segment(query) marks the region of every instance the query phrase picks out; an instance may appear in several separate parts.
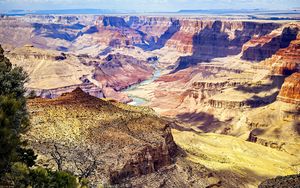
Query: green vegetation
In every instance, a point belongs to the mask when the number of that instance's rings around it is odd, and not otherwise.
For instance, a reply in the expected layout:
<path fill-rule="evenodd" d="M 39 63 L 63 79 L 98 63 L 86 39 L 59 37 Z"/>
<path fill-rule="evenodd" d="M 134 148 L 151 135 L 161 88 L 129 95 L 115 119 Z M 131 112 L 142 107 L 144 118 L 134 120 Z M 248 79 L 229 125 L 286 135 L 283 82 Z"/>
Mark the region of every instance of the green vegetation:
<path fill-rule="evenodd" d="M 67 188 L 80 187 L 76 177 L 67 172 L 61 171 L 53 171 L 39 167 L 34 166 L 37 156 L 35 155 L 33 150 L 27 148 L 25 142 L 20 139 L 20 134 L 25 132 L 29 127 L 29 122 L 28 113 L 26 109 L 26 102 L 24 85 L 28 79 L 28 76 L 21 67 L 14 67 L 10 62 L 3 54 L 4 52 L 0 45 L 0 186 L 28 187 L 65 187 Z M 85 181 L 84 184 L 88 184 Z"/>

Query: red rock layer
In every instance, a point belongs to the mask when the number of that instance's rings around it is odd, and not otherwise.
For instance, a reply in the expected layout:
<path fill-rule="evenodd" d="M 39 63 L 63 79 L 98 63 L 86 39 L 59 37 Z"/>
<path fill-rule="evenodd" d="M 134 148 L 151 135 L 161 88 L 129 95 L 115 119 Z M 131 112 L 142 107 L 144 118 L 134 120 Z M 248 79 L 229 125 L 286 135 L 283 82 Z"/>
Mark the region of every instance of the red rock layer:
<path fill-rule="evenodd" d="M 298 34 L 297 38 L 291 42 L 287 48 L 283 48 L 278 50 L 275 55 L 274 55 L 269 59 L 265 60 L 262 64 L 262 65 L 267 66 L 271 68 L 273 74 L 280 75 L 290 75 L 295 72 L 299 72 L 300 70 L 300 34 Z"/>
<path fill-rule="evenodd" d="M 297 39 L 297 36 L 299 29 L 297 26 L 291 24 L 274 31 L 271 33 L 267 35 L 260 37 L 255 37 L 253 38 L 243 46 L 242 56 L 241 58 L 246 60 L 255 61 L 261 61 L 271 57 L 275 54 L 282 49 L 286 48 L 290 45 L 292 41 Z"/>
<path fill-rule="evenodd" d="M 94 74 L 94 78 L 104 87 L 110 87 L 118 91 L 126 88 L 131 85 L 138 83 L 151 77 L 154 70 L 147 62 L 138 60 L 136 58 L 129 56 L 118 54 L 110 54 L 105 58 L 103 63 L 96 67 Z"/>
<path fill-rule="evenodd" d="M 293 74 L 287 78 L 286 79 L 283 85 L 277 98 L 280 101 L 286 102 L 287 103 L 296 104 L 300 105 L 300 73 L 298 72 Z"/>
<path fill-rule="evenodd" d="M 269 33 L 273 30 L 278 26 L 277 24 L 267 23 L 244 22 L 242 21 L 219 21 L 205 20 L 185 19 L 181 19 L 180 22 L 180 30 L 172 36 L 172 37 L 166 44 L 168 47 L 177 49 L 179 51 L 185 53 L 193 53 L 199 48 L 207 54 L 213 53 L 212 50 L 211 45 L 206 45 L 207 42 L 212 44 L 217 43 L 216 47 L 217 46 L 225 49 L 220 49 L 220 51 L 225 51 L 232 50 L 232 48 L 237 47 L 239 52 L 242 45 L 249 40 L 255 35 L 261 36 Z M 227 42 L 231 41 L 232 45 L 228 47 Z M 200 41 L 199 36 L 202 36 Z"/>
<path fill-rule="evenodd" d="M 282 49 L 280 49 L 276 54 L 275 58 L 278 57 L 281 61 L 278 63 L 273 64 L 273 73 L 277 74 L 288 75 L 294 72 L 300 71 L 300 35 L 299 35 L 296 40 L 292 41 L 288 48 Z"/>

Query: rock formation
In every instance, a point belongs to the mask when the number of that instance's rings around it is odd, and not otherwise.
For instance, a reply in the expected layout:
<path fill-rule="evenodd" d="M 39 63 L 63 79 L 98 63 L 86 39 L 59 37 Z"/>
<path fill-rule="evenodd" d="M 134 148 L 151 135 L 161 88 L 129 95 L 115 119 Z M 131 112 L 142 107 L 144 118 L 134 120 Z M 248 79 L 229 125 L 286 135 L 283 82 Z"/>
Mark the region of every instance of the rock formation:
<path fill-rule="evenodd" d="M 290 45 L 291 41 L 295 40 L 297 37 L 299 28 L 295 27 L 297 28 L 285 27 L 279 35 L 277 35 L 273 33 L 269 35 L 256 39 L 250 41 L 251 47 L 247 45 L 248 46 L 244 46 L 243 55 L 242 54 L 242 59 L 253 61 L 261 61 L 271 57 L 273 55 L 279 50 L 283 48 L 287 48 Z"/>
<path fill-rule="evenodd" d="M 126 88 L 131 85 L 138 83 L 151 77 L 154 70 L 152 66 L 145 61 L 141 61 L 133 57 L 119 54 L 109 54 L 103 61 L 103 62 L 96 65 L 95 71 L 93 75 L 93 78 L 106 87 L 111 87 L 118 91 Z"/>
<path fill-rule="evenodd" d="M 223 173 L 215 173 L 203 166 L 195 163 L 185 157 L 185 153 L 181 152 L 174 143 L 169 122 L 156 116 L 153 111 L 147 108 L 129 106 L 124 104 L 110 101 L 106 101 L 91 96 L 83 92 L 79 87 L 70 93 L 63 94 L 62 96 L 54 99 L 44 99 L 38 98 L 29 100 L 28 107 L 31 117 L 32 125 L 30 129 L 23 137 L 28 140 L 29 145 L 34 149 L 39 156 L 38 163 L 49 168 L 67 170 L 72 172 L 81 177 L 90 179 L 91 186 L 108 185 L 120 187 L 136 187 L 147 186 L 155 188 L 164 187 L 187 187 L 232 186 L 230 182 L 224 181 L 226 178 Z"/>
<path fill-rule="evenodd" d="M 235 55 L 239 54 L 242 50 L 242 46 L 251 39 L 252 36 L 262 36 L 267 34 L 276 29 L 280 25 L 269 23 L 259 23 L 247 22 L 231 21 L 233 22 L 225 21 L 201 21 L 185 20 L 181 26 L 181 30 L 189 34 L 181 33 L 181 31 L 176 33 L 173 38 L 171 38 L 167 44 L 167 46 L 179 46 L 179 51 L 181 50 L 180 46 L 183 45 L 183 49 L 189 49 L 183 51 L 192 53 L 192 56 L 180 57 L 178 64 L 176 71 L 196 64 L 202 61 L 209 61 L 214 58 L 221 57 L 225 57 L 231 55 Z"/>
<path fill-rule="evenodd" d="M 286 76 L 290 75 L 295 72 L 299 72 L 300 70 L 299 59 L 300 49 L 299 44 L 300 46 L 300 36 L 299 33 L 297 37 L 295 40 L 291 41 L 288 47 L 286 48 L 279 49 L 271 58 L 267 59 L 261 63 L 264 66 L 270 67 L 270 70 L 271 68 L 273 74 L 282 75 L 286 75 Z M 299 25 L 297 28 L 300 29 Z"/>
<path fill-rule="evenodd" d="M 95 164 L 93 175 L 88 179 L 92 179 L 95 183 L 103 181 L 112 184 L 117 184 L 128 178 L 144 175 L 155 172 L 164 167 L 172 164 L 176 151 L 176 146 L 173 140 L 168 123 L 153 115 L 149 114 L 122 109 L 109 102 L 90 96 L 78 88 L 72 92 L 55 99 L 34 99 L 29 101 L 28 106 L 31 116 L 32 127 L 28 133 L 24 137 L 29 140 L 30 144 L 37 152 L 41 156 L 41 160 L 49 160 L 53 163 L 55 159 L 49 154 L 57 152 L 64 156 L 62 168 L 74 171 L 80 175 L 80 168 L 89 167 L 90 164 Z M 80 166 L 75 166 L 80 163 L 84 163 Z M 40 163 L 45 165 L 44 161 Z"/>
<path fill-rule="evenodd" d="M 70 92 L 77 87 L 81 87 L 86 92 L 94 96 L 100 97 L 113 98 L 122 102 L 127 102 L 131 100 L 119 91 L 133 84 L 138 83 L 151 77 L 154 70 L 151 65 L 145 61 L 139 60 L 131 56 L 118 54 L 110 54 L 103 59 L 92 57 L 88 55 L 77 55 L 50 50 L 44 50 L 34 47 L 30 44 L 20 48 L 16 48 L 6 53 L 13 63 L 24 68 L 29 73 L 30 79 L 27 85 L 27 89 L 35 91 L 38 96 L 50 98 L 56 97 L 66 92 Z"/>
<path fill-rule="evenodd" d="M 300 175 L 298 174 L 299 175 L 282 176 L 277 177 L 272 179 L 269 179 L 261 183 L 258 187 L 259 188 L 279 188 L 286 187 L 295 188 L 299 187 L 300 181 Z"/>
<path fill-rule="evenodd" d="M 277 98 L 280 102 L 281 101 L 292 104 L 300 105 L 300 72 L 296 72 L 298 73 L 293 73 L 291 76 L 287 77 L 283 85 Z"/>
<path fill-rule="evenodd" d="M 37 98 L 29 101 L 28 106 L 31 115 L 32 127 L 24 136 L 39 155 L 38 163 L 50 168 L 68 170 L 79 176 L 87 176 L 94 186 L 106 183 L 121 187 L 209 187 L 218 186 L 229 187 L 255 185 L 267 178 L 295 173 L 298 166 L 300 136 L 299 121 L 299 66 L 299 27 L 298 22 L 252 21 L 231 20 L 227 18 L 216 20 L 196 17 L 144 16 L 107 16 L 28 15 L 20 17 L 0 17 L 0 43 L 5 43 L 7 55 L 14 64 L 21 66 L 29 73 L 30 79 L 26 86 L 29 92 L 33 89 L 37 95 L 48 99 Z M 115 101 L 130 102 L 135 96 L 146 100 L 146 104 L 153 108 L 128 106 Z M 179 135 L 176 140 L 185 151 L 178 150 L 173 140 L 170 128 L 170 119 L 174 128 L 185 131 L 172 133 Z M 227 148 L 216 155 L 212 149 L 202 149 L 213 146 L 220 148 Z M 121 92 L 127 87 L 144 82 L 131 91 Z M 256 154 L 266 150 L 268 154 L 267 158 Z M 252 173 L 253 177 L 245 177 L 253 168 L 258 174 Z M 244 160 L 236 161 L 236 151 Z M 237 161 L 239 165 L 234 174 L 231 165 L 237 165 Z M 261 156 L 259 165 L 253 159 Z M 268 169 L 263 169 L 260 164 L 265 162 Z M 225 151 L 230 151 L 230 155 L 224 156 Z M 254 163 L 243 163 L 250 160 Z M 216 166 L 221 168 L 209 169 Z M 226 141 L 227 145 L 222 145 Z"/>

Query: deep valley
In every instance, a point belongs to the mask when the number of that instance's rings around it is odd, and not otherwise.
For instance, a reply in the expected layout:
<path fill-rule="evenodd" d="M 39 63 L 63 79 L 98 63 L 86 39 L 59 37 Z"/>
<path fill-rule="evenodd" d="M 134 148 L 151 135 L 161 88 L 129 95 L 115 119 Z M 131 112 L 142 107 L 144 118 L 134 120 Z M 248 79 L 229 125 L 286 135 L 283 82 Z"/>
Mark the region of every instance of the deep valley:
<path fill-rule="evenodd" d="M 147 187 L 151 188 L 172 187 L 256 187 L 266 180 L 280 176 L 299 174 L 300 166 L 300 22 L 296 20 L 243 19 L 239 17 L 216 16 L 212 18 L 193 15 L 139 15 L 135 16 L 119 15 L 28 15 L 22 16 L 1 16 L 0 21 L 0 43 L 6 56 L 14 66 L 21 66 L 29 75 L 29 80 L 25 85 L 29 98 L 27 104 L 31 125 L 29 130 L 22 136 L 38 155 L 37 164 L 47 168 L 65 170 L 88 179 L 91 187 L 103 186 L 122 187 Z M 58 165 L 58 157 L 63 161 Z"/>

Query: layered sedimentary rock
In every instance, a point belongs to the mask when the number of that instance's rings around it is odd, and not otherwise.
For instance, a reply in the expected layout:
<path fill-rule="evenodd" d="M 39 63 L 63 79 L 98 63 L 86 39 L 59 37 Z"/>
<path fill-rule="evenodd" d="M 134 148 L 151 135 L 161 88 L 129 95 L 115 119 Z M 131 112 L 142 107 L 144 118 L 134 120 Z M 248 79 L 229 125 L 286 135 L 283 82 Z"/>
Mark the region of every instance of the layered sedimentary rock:
<path fill-rule="evenodd" d="M 271 58 L 267 59 L 261 63 L 264 66 L 268 67 L 272 70 L 272 74 L 282 75 L 286 75 L 286 76 L 290 75 L 295 72 L 299 72 L 300 70 L 300 62 L 299 64 L 300 55 L 299 57 L 300 51 L 300 36 L 299 33 L 297 37 L 295 40 L 291 41 L 288 47 L 286 48 L 279 49 Z M 299 30 L 300 26 L 297 26 Z"/>
<path fill-rule="evenodd" d="M 64 93 L 68 93 L 76 89 L 76 88 L 80 88 L 86 93 L 92 96 L 94 96 L 98 98 L 105 98 L 104 92 L 106 92 L 92 83 L 81 83 L 83 84 L 72 85 L 58 88 L 50 89 L 43 89 L 27 88 L 27 94 L 30 95 L 32 91 L 34 95 L 37 96 L 44 98 L 55 98 L 60 96 L 64 94 Z"/>
<path fill-rule="evenodd" d="M 152 66 L 145 61 L 141 61 L 133 57 L 120 54 L 109 54 L 103 61 L 101 64 L 96 65 L 95 71 L 92 77 L 99 82 L 105 87 L 111 87 L 118 91 L 126 88 L 131 85 L 138 83 L 151 77 L 154 70 Z"/>
<path fill-rule="evenodd" d="M 128 178 L 144 175 L 155 172 L 164 167 L 172 164 L 176 150 L 176 146 L 173 140 L 168 123 L 151 114 L 145 113 L 142 111 L 131 111 L 129 107 L 126 109 L 122 109 L 109 102 L 90 96 L 78 88 L 72 92 L 55 99 L 34 99 L 29 101 L 28 106 L 31 116 L 32 127 L 25 137 L 40 156 L 40 164 L 46 165 L 48 159 L 48 164 L 55 168 L 55 160 L 51 153 L 58 153 L 63 157 L 62 166 L 58 167 L 72 171 L 80 176 L 81 170 L 87 170 L 90 166 L 94 171 L 89 178 L 95 183 L 99 183 L 106 182 L 112 184 L 117 184 Z"/>
<path fill-rule="evenodd" d="M 143 47 L 148 50 L 152 50 L 164 47 L 165 43 L 180 29 L 180 25 L 179 20 L 175 18 L 164 17 L 160 17 L 138 16 L 130 16 L 127 22 L 130 27 L 137 30 L 141 33 L 143 41 L 144 44 L 140 44 L 142 48 Z"/>
<path fill-rule="evenodd" d="M 300 105 L 300 72 L 296 72 L 298 73 L 294 73 L 290 76 L 286 78 L 284 83 L 277 98 L 280 101 L 286 102 L 287 103 Z"/>
<path fill-rule="evenodd" d="M 238 21 L 213 21 L 186 20 L 182 21 L 181 30 L 174 35 L 168 42 L 166 46 L 177 48 L 181 51 L 192 53 L 191 56 L 182 57 L 179 59 L 177 71 L 179 70 L 204 61 L 209 61 L 214 58 L 221 57 L 225 57 L 231 55 L 235 55 L 239 54 L 242 50 L 242 46 L 247 42 L 254 36 L 263 36 L 271 32 L 275 29 L 280 26 L 279 24 L 269 23 L 240 22 Z"/>
<path fill-rule="evenodd" d="M 253 61 L 261 61 L 271 57 L 273 55 L 279 50 L 283 48 L 287 48 L 290 45 L 291 41 L 295 40 L 297 37 L 299 28 L 295 27 L 286 27 L 281 30 L 283 31 L 278 31 L 279 33 L 274 32 L 271 34 L 262 37 L 258 37 L 254 39 L 252 39 L 249 43 L 244 46 L 243 52 L 242 59 Z"/>
<path fill-rule="evenodd" d="M 152 76 L 154 70 L 151 65 L 146 61 L 139 60 L 133 57 L 119 54 L 112 54 L 108 55 L 103 59 L 97 57 L 93 57 L 86 54 L 79 55 L 77 56 L 73 54 L 60 52 L 52 50 L 43 50 L 30 45 L 26 45 L 23 47 L 14 49 L 6 52 L 12 63 L 16 65 L 21 66 L 28 72 L 30 79 L 26 86 L 30 90 L 35 91 L 38 96 L 51 98 L 59 96 L 63 93 L 72 91 L 77 87 L 81 87 L 86 92 L 94 96 L 101 97 L 112 98 L 122 102 L 127 102 L 131 100 L 126 95 L 119 92 L 121 90 L 133 84 L 138 83 Z"/>
<path fill-rule="evenodd" d="M 197 54 L 203 56 L 202 59 L 214 57 L 222 57 L 240 52 L 241 46 L 253 36 L 262 36 L 267 34 L 279 26 L 279 24 L 269 23 L 262 23 L 235 21 L 222 21 L 200 20 L 193 18 L 183 18 L 140 16 L 119 17 L 115 16 L 25 16 L 21 18 L 1 18 L 2 30 L 8 32 L 8 35 L 0 37 L 2 43 L 7 43 L 16 46 L 23 45 L 29 43 L 39 47 L 69 51 L 81 50 L 88 47 L 103 50 L 105 46 L 118 47 L 123 47 L 133 45 L 144 47 L 151 50 L 164 47 L 173 48 L 181 52 L 188 53 L 198 52 Z M 10 31 L 23 29 L 26 34 L 21 36 L 20 33 L 10 32 Z M 11 41 L 15 38 L 20 38 L 16 44 Z"/>
<path fill-rule="evenodd" d="M 246 117 L 246 127 L 251 130 L 247 141 L 253 142 L 282 151 L 290 153 L 297 153 L 296 150 L 300 147 L 299 143 L 300 137 L 300 131 L 299 127 L 300 117 L 299 111 L 300 97 L 299 92 L 300 84 L 300 73 L 295 73 L 290 76 L 286 78 L 283 84 L 277 97 L 277 101 L 263 108 L 254 109 L 253 111 L 248 113 Z"/>
<path fill-rule="evenodd" d="M 30 79 L 26 86 L 26 87 L 38 89 L 51 89 L 69 86 L 74 85 L 82 84 L 81 76 L 90 74 L 93 68 L 82 64 L 80 60 L 75 56 L 71 54 L 65 54 L 61 52 L 50 50 L 45 50 L 31 46 L 32 45 L 27 45 L 7 52 L 7 56 L 13 64 L 18 66 L 22 66 L 29 75 Z"/>

